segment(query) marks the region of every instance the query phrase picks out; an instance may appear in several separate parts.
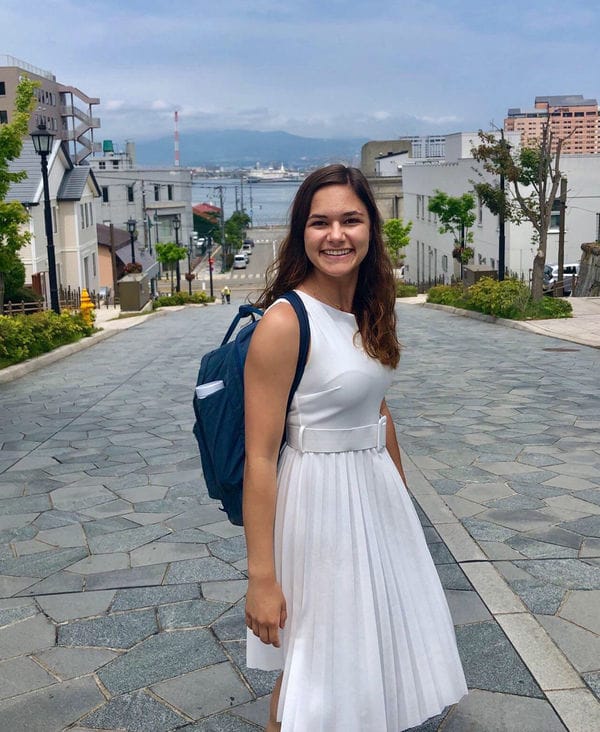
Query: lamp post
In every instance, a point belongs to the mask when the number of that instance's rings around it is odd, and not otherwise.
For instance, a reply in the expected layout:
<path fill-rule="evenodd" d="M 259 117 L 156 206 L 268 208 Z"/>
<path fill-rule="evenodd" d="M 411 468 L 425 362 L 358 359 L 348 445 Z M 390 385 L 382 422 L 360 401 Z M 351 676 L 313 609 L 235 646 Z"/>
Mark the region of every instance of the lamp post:
<path fill-rule="evenodd" d="M 42 123 L 38 127 L 36 132 L 30 133 L 36 153 L 41 156 L 41 164 L 44 194 L 44 206 L 45 230 L 47 241 L 48 271 L 49 276 L 50 298 L 51 308 L 56 314 L 60 314 L 60 307 L 57 282 L 55 252 L 53 236 L 53 229 L 48 180 L 48 165 L 47 158 L 52 149 L 55 134 L 47 131 L 46 125 Z"/>
<path fill-rule="evenodd" d="M 187 276 L 188 284 L 188 292 L 191 297 L 192 293 L 192 281 L 193 277 L 191 269 L 191 257 L 192 249 L 194 244 L 194 240 L 193 235 L 190 234 L 188 249 L 188 272 Z"/>
<path fill-rule="evenodd" d="M 136 261 L 135 258 L 135 244 L 134 246 L 137 221 L 131 218 L 127 222 L 127 227 L 129 234 L 130 238 L 131 254 L 131 260 L 134 265 Z"/>
<path fill-rule="evenodd" d="M 181 224 L 181 220 L 178 214 L 173 221 L 173 226 L 175 233 L 175 240 L 176 246 L 179 246 L 179 231 Z M 176 292 L 180 292 L 181 288 L 180 260 L 177 258 L 176 267 Z"/>

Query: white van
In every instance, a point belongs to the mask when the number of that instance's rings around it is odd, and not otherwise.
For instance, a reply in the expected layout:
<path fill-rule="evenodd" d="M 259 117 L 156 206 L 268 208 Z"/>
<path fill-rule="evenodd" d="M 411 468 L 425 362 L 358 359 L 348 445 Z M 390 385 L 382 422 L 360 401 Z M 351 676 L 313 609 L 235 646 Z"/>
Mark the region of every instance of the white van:
<path fill-rule="evenodd" d="M 233 269 L 245 269 L 247 265 L 247 259 L 245 254 L 240 253 L 234 255 L 233 264 Z"/>
<path fill-rule="evenodd" d="M 565 296 L 571 295 L 574 283 L 579 273 L 579 263 L 565 263 L 563 266 L 563 292 Z M 558 264 L 546 264 L 544 268 L 543 281 L 543 288 L 544 292 L 553 292 L 558 283 Z"/>

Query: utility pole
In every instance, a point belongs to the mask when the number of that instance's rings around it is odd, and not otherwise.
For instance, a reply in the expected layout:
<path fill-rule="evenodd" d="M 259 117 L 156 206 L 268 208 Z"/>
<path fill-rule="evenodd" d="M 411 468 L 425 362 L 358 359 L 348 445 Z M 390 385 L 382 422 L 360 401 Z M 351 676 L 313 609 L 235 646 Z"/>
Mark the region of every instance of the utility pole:
<path fill-rule="evenodd" d="M 244 190 L 243 186 L 244 182 L 244 177 L 242 174 L 240 177 L 240 203 L 242 214 L 244 211 Z"/>
<path fill-rule="evenodd" d="M 567 179 L 563 176 L 560 181 L 559 214 L 558 260 L 558 282 L 554 293 L 561 298 L 564 294 L 564 255 L 565 233 L 566 211 L 567 185 Z"/>
<path fill-rule="evenodd" d="M 219 186 L 215 189 L 219 191 L 220 201 L 221 216 L 220 217 L 221 241 L 222 255 L 222 264 L 221 273 L 225 272 L 226 264 L 226 253 L 225 230 L 224 207 L 223 186 Z"/>

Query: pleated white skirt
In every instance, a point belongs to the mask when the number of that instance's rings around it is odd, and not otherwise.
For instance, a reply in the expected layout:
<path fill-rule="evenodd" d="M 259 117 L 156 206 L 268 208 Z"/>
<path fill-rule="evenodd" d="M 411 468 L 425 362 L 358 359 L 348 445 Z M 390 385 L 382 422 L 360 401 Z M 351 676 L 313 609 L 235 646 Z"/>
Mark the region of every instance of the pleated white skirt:
<path fill-rule="evenodd" d="M 302 453 L 286 446 L 280 459 L 275 536 L 276 569 L 287 603 L 288 616 L 280 650 L 264 644 L 248 631 L 247 667 L 284 670 L 278 713 L 283 732 L 398 732 L 417 725 L 459 700 L 467 691 L 448 606 L 413 504 L 387 451 L 367 450 L 337 453 Z"/>

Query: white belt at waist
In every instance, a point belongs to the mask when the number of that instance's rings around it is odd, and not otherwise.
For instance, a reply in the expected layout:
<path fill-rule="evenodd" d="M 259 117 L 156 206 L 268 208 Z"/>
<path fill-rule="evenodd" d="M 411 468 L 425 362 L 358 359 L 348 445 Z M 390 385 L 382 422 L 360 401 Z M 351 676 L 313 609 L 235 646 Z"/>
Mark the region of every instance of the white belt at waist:
<path fill-rule="evenodd" d="M 386 429 L 387 419 L 382 415 L 378 423 L 345 429 L 324 429 L 301 426 L 288 426 L 286 430 L 286 443 L 291 447 L 302 452 L 315 452 L 326 453 L 364 450 L 374 448 L 382 451 L 386 445 Z"/>

